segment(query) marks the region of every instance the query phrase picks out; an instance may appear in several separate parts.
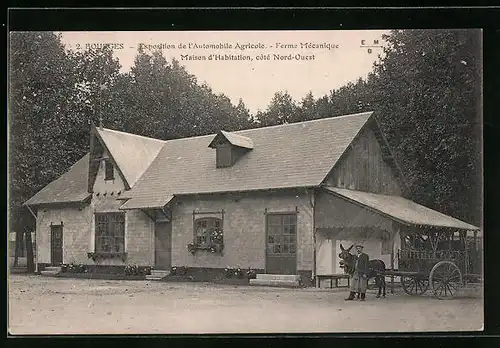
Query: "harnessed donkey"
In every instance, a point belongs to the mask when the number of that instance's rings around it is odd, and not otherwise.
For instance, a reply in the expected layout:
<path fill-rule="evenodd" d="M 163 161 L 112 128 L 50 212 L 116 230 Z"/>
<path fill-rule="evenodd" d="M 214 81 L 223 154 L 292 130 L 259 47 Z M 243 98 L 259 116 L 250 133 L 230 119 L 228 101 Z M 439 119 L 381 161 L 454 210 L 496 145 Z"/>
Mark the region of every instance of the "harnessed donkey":
<path fill-rule="evenodd" d="M 385 276 L 380 273 L 386 270 L 385 263 L 381 260 L 377 259 L 369 260 L 368 267 L 369 271 L 367 275 L 368 279 L 374 278 L 376 285 L 378 288 L 378 293 L 376 297 L 380 299 L 381 293 L 385 299 L 386 295 L 386 285 Z M 353 275 L 355 270 L 356 255 L 349 253 L 353 247 L 353 245 L 346 249 L 340 243 L 341 252 L 339 255 L 340 260 L 339 264 L 346 274 Z M 359 293 L 357 294 L 358 298 L 359 298 Z"/>

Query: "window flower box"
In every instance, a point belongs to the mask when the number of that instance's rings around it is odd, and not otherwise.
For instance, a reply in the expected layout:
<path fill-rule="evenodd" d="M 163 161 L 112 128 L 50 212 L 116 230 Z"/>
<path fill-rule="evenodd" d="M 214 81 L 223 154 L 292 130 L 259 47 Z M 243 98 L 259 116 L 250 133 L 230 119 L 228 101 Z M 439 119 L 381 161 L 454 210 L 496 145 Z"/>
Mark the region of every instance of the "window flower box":
<path fill-rule="evenodd" d="M 86 254 L 90 260 L 91 257 L 93 261 L 107 259 L 121 259 L 124 263 L 127 257 L 127 253 L 125 252 L 90 252 Z"/>
<path fill-rule="evenodd" d="M 221 243 L 214 243 L 207 245 L 200 245 L 193 243 L 189 243 L 187 247 L 188 251 L 194 255 L 197 251 L 202 250 L 208 251 L 211 253 L 218 253 L 222 254 L 224 247 L 225 246 Z"/>

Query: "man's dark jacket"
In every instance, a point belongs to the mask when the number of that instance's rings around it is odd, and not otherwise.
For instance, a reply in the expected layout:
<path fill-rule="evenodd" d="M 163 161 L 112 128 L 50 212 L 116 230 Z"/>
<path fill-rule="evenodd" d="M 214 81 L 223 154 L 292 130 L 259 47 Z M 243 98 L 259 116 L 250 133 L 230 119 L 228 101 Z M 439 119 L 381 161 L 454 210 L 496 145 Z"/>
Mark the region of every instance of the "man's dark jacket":
<path fill-rule="evenodd" d="M 369 270 L 368 267 L 369 259 L 368 255 L 364 253 L 360 253 L 357 257 L 357 260 L 355 266 L 355 272 L 357 272 L 361 274 L 368 274 Z"/>

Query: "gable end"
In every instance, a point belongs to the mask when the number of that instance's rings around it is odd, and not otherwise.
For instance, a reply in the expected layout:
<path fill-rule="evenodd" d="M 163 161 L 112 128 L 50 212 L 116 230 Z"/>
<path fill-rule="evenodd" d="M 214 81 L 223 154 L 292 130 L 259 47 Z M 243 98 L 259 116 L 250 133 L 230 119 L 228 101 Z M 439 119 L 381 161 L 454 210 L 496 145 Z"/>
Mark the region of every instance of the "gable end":
<path fill-rule="evenodd" d="M 97 174 L 102 160 L 104 160 L 115 168 L 124 184 L 126 190 L 130 190 L 130 186 L 123 173 L 120 169 L 106 145 L 105 143 L 97 131 L 96 127 L 92 124 L 90 136 L 90 149 L 89 164 L 88 187 L 88 192 L 92 193 Z M 104 153 L 108 154 L 107 158 L 103 158 Z"/>
<path fill-rule="evenodd" d="M 371 117 L 362 129 L 361 129 L 333 167 L 321 184 L 344 188 L 370 192 L 398 195 L 405 195 L 408 191 L 401 171 L 383 134 L 381 131 L 375 118 Z"/>

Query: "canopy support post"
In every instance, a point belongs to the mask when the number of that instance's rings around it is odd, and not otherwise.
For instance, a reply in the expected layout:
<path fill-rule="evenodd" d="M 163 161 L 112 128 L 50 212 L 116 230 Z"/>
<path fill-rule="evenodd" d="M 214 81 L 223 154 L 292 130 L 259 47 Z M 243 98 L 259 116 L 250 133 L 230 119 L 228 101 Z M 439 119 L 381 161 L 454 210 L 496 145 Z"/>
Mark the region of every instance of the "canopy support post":
<path fill-rule="evenodd" d="M 429 237 L 432 249 L 432 257 L 435 258 L 436 258 L 437 248 L 438 243 L 439 235 L 436 231 L 431 230 L 430 232 L 429 230 Z"/>
<path fill-rule="evenodd" d="M 393 222 L 392 227 L 392 238 L 391 246 L 392 244 L 391 251 L 391 256 L 390 260 L 391 264 L 391 270 L 394 271 L 394 263 L 395 259 L 394 254 L 395 243 L 394 242 L 397 234 L 401 239 L 399 225 L 398 226 L 396 222 Z M 391 294 L 394 294 L 394 276 L 395 275 L 391 274 Z M 398 267 L 399 269 L 399 264 Z"/>
<path fill-rule="evenodd" d="M 465 264 L 464 271 L 465 269 L 465 274 L 469 274 L 469 259 L 468 240 L 468 235 L 467 237 L 468 231 L 465 231 L 464 246 L 465 252 L 464 256 L 465 260 Z M 464 280 L 465 282 L 465 277 Z"/>

